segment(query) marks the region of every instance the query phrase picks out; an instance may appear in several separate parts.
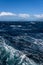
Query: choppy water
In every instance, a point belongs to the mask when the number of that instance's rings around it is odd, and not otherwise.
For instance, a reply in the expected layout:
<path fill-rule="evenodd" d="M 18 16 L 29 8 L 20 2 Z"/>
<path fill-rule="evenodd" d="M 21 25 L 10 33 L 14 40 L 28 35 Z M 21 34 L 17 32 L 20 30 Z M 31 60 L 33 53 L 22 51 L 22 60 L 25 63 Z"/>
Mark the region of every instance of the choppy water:
<path fill-rule="evenodd" d="M 0 22 L 0 65 L 43 65 L 43 22 Z"/>

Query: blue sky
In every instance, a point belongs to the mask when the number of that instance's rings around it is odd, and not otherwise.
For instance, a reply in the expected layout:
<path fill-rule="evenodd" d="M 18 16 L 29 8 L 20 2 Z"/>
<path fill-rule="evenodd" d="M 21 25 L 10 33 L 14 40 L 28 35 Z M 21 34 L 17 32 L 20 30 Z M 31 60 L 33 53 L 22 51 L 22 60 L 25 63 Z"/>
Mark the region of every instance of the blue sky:
<path fill-rule="evenodd" d="M 43 19 L 43 0 L 0 0 L 0 20 L 15 20 L 13 21 L 18 20 L 32 20 Z"/>

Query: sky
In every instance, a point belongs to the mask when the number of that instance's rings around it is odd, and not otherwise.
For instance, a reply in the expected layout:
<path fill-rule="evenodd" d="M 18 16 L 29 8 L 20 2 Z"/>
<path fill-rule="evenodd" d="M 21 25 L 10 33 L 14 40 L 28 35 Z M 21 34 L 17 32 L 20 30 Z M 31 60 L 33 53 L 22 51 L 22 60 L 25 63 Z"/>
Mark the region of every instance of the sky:
<path fill-rule="evenodd" d="M 0 21 L 13 21 L 26 20 L 28 21 L 33 20 L 39 20 L 43 19 L 43 0 L 0 0 Z"/>

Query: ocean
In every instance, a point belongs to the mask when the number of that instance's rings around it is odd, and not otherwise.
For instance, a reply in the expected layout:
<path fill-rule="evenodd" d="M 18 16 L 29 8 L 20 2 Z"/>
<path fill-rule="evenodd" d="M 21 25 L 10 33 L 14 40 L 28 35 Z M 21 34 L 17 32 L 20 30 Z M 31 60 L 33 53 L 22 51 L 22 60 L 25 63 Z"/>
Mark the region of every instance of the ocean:
<path fill-rule="evenodd" d="M 8 21 L 3 22 L 5 21 L 1 22 L 0 20 L 0 65 L 43 65 L 43 22 L 39 21 L 41 22 L 37 21 L 26 21 L 24 22 L 18 21 L 19 22 L 15 21 L 11 21 L 7 22 Z"/>

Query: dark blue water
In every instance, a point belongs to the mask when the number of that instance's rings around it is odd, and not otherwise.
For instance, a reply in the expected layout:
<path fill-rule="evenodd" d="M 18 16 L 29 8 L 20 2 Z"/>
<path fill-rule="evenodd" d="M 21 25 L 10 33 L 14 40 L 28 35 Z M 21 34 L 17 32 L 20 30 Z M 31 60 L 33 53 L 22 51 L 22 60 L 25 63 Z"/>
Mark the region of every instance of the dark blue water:
<path fill-rule="evenodd" d="M 43 65 L 43 22 L 0 22 L 0 65 Z"/>

